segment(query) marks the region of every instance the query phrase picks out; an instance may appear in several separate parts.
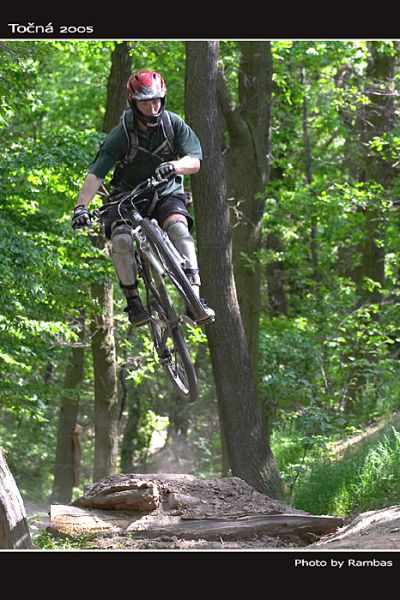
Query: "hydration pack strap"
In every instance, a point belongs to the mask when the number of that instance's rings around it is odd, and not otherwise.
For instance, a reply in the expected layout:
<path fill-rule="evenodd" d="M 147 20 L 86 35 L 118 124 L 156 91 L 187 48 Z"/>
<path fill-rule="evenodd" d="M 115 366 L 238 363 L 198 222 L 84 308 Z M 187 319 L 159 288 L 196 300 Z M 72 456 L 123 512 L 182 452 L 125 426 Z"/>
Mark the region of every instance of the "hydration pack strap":
<path fill-rule="evenodd" d="M 129 108 L 123 112 L 121 119 L 123 127 L 128 141 L 128 150 L 123 160 L 125 164 L 131 163 L 134 159 L 138 151 L 140 151 L 157 158 L 162 162 L 164 159 L 160 156 L 158 154 L 166 145 L 173 154 L 175 159 L 178 158 L 173 148 L 174 134 L 170 116 L 167 111 L 164 111 L 161 117 L 161 126 L 165 139 L 155 150 L 150 151 L 139 145 L 139 137 L 135 129 L 129 129 L 127 122 L 128 113 L 132 114 Z"/>

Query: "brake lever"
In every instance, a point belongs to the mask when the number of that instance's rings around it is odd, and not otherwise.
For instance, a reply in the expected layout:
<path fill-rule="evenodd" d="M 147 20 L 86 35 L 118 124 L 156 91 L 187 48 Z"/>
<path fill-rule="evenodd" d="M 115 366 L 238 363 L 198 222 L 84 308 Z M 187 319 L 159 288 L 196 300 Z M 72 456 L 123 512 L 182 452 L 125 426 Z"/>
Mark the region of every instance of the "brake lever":
<path fill-rule="evenodd" d="M 99 209 L 95 209 L 91 212 L 89 212 L 89 214 L 91 221 L 96 221 L 100 219 L 100 211 Z"/>

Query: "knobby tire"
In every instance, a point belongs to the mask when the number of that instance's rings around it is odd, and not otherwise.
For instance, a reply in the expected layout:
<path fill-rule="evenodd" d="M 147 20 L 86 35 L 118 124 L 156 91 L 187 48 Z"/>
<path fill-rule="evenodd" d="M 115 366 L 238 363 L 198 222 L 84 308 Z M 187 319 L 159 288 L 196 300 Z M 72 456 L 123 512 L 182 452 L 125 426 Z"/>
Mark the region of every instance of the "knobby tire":
<path fill-rule="evenodd" d="M 149 313 L 152 317 L 150 327 L 157 354 L 161 364 L 169 377 L 174 387 L 182 398 L 191 404 L 198 398 L 198 385 L 196 373 L 181 328 L 179 324 L 172 324 L 177 318 L 163 279 L 151 267 L 147 268 L 143 265 L 144 269 L 144 278 L 147 290 L 147 304 Z"/>

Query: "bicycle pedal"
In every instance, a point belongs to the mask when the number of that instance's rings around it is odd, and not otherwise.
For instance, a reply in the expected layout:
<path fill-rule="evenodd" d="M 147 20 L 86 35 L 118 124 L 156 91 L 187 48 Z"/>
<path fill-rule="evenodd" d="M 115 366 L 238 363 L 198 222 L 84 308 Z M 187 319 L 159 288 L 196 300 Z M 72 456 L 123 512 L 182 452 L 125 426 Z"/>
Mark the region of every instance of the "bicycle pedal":
<path fill-rule="evenodd" d="M 207 316 L 206 318 L 198 320 L 195 324 L 199 327 L 204 325 L 208 325 L 214 322 L 215 320 L 215 316 Z"/>
<path fill-rule="evenodd" d="M 180 319 L 182 322 L 194 327 L 198 326 L 197 325 L 196 321 L 195 321 L 190 317 L 187 315 L 181 315 Z"/>

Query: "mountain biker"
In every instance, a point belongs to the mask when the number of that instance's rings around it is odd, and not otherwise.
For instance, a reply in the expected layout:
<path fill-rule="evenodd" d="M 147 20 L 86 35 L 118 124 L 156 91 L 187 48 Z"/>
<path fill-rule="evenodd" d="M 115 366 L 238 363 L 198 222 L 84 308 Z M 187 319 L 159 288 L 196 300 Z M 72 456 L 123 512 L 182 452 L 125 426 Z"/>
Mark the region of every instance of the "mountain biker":
<path fill-rule="evenodd" d="M 112 188 L 109 200 L 113 200 L 118 193 L 129 191 L 139 183 L 153 175 L 158 181 L 169 178 L 169 183 L 159 194 L 159 200 L 149 216 L 156 219 L 158 223 L 166 232 L 179 253 L 187 259 L 185 272 L 198 298 L 201 283 L 194 241 L 190 233 L 193 221 L 186 207 L 186 199 L 183 188 L 183 176 L 198 173 L 203 153 L 198 137 L 178 114 L 165 110 L 167 88 L 164 80 L 160 74 L 151 70 L 143 69 L 132 74 L 127 83 L 127 95 L 129 107 L 124 113 L 119 123 L 107 136 L 90 166 L 76 202 L 72 217 L 72 225 L 74 229 L 90 225 L 91 220 L 88 205 L 100 188 L 108 172 L 114 167 L 113 176 L 110 183 Z M 128 214 L 122 213 L 123 221 L 116 210 L 111 210 L 105 222 L 105 234 L 112 244 L 111 255 L 121 289 L 127 300 L 126 312 L 131 323 L 136 326 L 147 324 L 150 318 L 141 301 L 138 291 L 137 273 L 132 244 L 132 230 Z M 205 315 L 190 315 L 199 325 L 213 320 L 215 313 L 202 298 Z"/>

